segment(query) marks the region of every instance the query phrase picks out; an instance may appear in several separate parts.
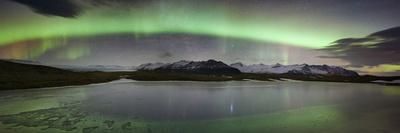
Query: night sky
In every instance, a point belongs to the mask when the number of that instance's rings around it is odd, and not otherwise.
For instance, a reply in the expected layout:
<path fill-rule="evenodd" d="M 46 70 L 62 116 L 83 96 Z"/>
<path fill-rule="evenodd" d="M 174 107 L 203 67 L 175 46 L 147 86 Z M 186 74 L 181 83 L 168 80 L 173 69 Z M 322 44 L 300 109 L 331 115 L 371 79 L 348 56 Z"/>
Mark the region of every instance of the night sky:
<path fill-rule="evenodd" d="M 242 62 L 248 64 L 260 63 L 269 64 L 297 64 L 301 63 L 338 65 L 367 74 L 390 75 L 400 75 L 400 27 L 400 5 L 399 0 L 1 0 L 0 5 L 0 58 L 9 59 L 35 60 L 47 64 L 70 65 L 137 65 L 150 62 L 171 62 L 181 60 L 198 60 L 217 59 L 227 63 Z"/>

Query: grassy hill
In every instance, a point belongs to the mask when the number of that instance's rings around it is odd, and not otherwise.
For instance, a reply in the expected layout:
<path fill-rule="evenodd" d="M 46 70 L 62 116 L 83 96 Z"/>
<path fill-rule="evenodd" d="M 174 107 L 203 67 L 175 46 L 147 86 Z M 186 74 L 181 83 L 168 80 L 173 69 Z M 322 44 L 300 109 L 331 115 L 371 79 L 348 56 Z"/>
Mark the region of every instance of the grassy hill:
<path fill-rule="evenodd" d="M 48 87 L 64 86 L 69 85 L 81 85 L 111 81 L 119 78 L 120 74 L 118 73 L 91 72 L 83 73 L 79 73 L 41 65 L 23 64 L 0 60 L 0 90 L 21 89 L 33 88 Z"/>

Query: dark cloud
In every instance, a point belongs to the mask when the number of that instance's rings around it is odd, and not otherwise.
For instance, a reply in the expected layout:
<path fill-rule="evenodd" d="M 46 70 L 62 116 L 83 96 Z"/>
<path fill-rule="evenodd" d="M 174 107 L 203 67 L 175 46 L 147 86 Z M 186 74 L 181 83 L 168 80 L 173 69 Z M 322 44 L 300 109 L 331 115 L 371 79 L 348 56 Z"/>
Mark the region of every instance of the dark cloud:
<path fill-rule="evenodd" d="M 396 39 L 400 39 L 400 27 L 396 27 L 394 28 L 393 28 L 382 31 L 371 34 L 370 36 L 381 37 L 391 39 L 391 38 Z"/>
<path fill-rule="evenodd" d="M 43 15 L 50 16 L 57 16 L 69 18 L 73 18 L 78 16 L 81 14 L 85 7 L 90 6 L 100 6 L 119 7 L 117 8 L 125 7 L 134 8 L 140 6 L 144 6 L 152 2 L 158 1 L 160 0 L 88 0 L 84 1 L 72 0 L 9 0 L 11 1 L 28 6 L 30 8 L 35 12 Z"/>
<path fill-rule="evenodd" d="M 34 11 L 41 14 L 51 16 L 57 16 L 66 17 L 70 18 L 78 16 L 81 12 L 82 11 L 81 7 L 74 2 L 75 1 L 67 0 L 10 0 L 24 5 L 25 5 L 32 9 Z"/>
<path fill-rule="evenodd" d="M 94 6 L 100 6 L 117 7 L 118 9 L 131 8 L 139 8 L 147 5 L 148 4 L 158 1 L 161 1 L 159 0 L 86 0 L 87 4 Z"/>
<path fill-rule="evenodd" d="M 353 66 L 375 66 L 383 64 L 400 64 L 400 27 L 397 27 L 377 32 L 363 38 L 349 38 L 341 39 L 336 41 L 331 45 L 321 50 L 327 51 L 333 55 L 331 56 L 326 56 L 322 58 L 338 58 L 349 61 Z"/>

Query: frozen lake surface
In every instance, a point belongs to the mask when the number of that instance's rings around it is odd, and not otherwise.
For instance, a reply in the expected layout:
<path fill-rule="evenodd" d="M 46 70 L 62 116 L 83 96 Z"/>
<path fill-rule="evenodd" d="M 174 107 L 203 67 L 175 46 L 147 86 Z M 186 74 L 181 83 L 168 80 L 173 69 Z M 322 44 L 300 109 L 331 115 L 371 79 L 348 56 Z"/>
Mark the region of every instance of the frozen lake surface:
<path fill-rule="evenodd" d="M 248 81 L 214 82 L 183 82 L 179 81 L 159 82 L 146 82 L 125 80 L 115 82 L 93 85 L 29 90 L 7 91 L 0 92 L 0 132 L 80 132 L 164 132 L 217 132 L 221 133 L 244 132 L 291 132 L 295 133 L 304 132 L 369 132 L 373 133 L 380 132 L 400 132 L 400 93 L 400 87 L 367 84 L 312 82 L 270 82 Z"/>

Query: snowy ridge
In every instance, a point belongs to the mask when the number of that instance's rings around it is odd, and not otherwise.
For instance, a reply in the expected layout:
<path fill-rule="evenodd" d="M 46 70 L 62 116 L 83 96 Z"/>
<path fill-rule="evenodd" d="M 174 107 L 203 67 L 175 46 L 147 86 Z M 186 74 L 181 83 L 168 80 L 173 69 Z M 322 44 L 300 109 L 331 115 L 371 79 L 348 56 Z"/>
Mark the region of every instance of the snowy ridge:
<path fill-rule="evenodd" d="M 283 65 L 279 64 L 271 65 L 260 64 L 246 65 L 242 63 L 235 63 L 230 65 L 232 67 L 239 69 L 241 72 L 246 73 L 253 73 L 264 74 L 262 73 L 269 74 L 291 74 L 312 75 L 327 75 L 348 76 L 358 76 L 358 74 L 357 73 L 353 71 L 347 70 L 343 68 L 335 66 L 321 65 L 296 64 L 294 65 Z"/>
<path fill-rule="evenodd" d="M 400 84 L 400 80 L 387 81 L 385 80 L 376 80 L 371 82 L 376 83 L 383 83 L 396 84 Z"/>

